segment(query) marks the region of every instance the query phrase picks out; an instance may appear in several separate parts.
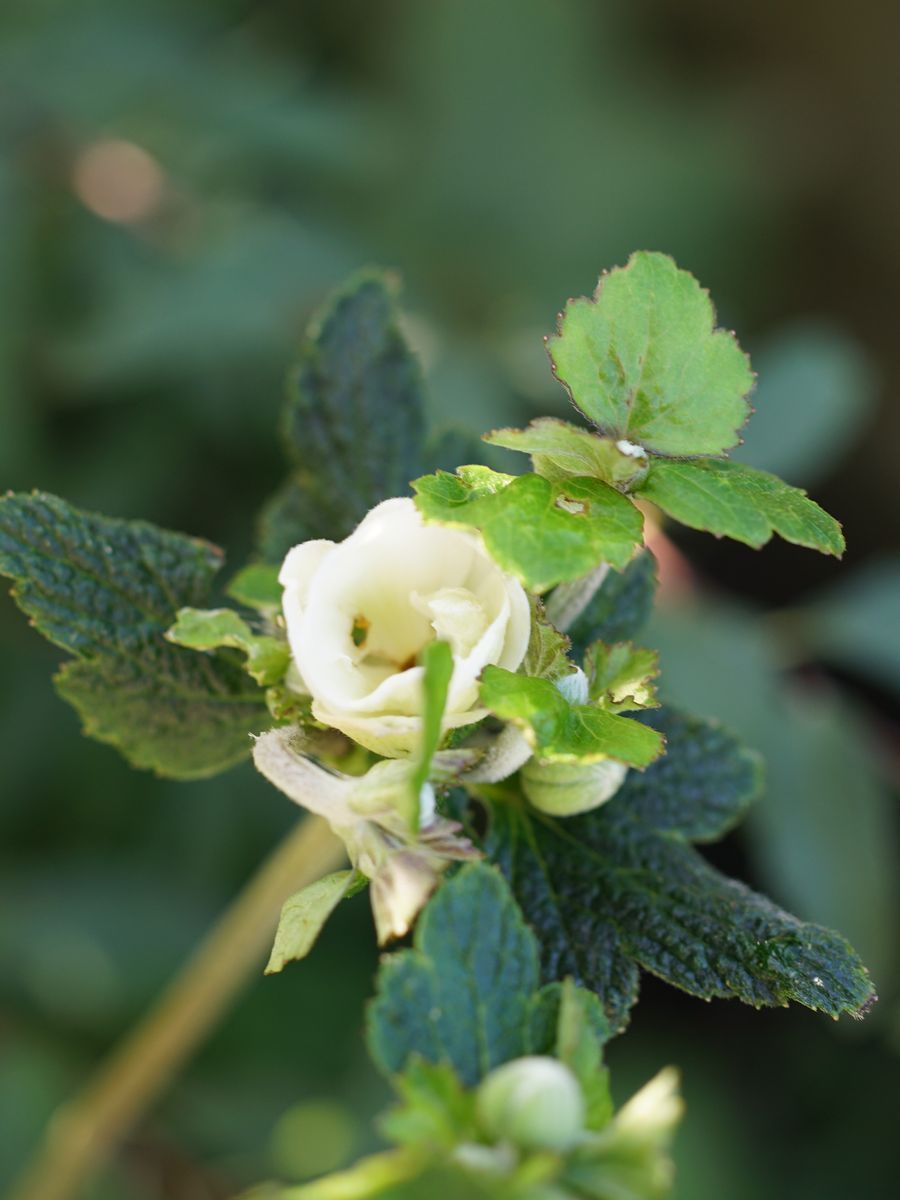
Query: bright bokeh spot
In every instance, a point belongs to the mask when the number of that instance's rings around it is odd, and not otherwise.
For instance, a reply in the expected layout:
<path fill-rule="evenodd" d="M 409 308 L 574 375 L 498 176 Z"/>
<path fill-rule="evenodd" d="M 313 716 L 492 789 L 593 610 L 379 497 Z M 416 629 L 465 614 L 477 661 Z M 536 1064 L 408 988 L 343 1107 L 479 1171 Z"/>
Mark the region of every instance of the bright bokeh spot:
<path fill-rule="evenodd" d="M 148 152 L 134 143 L 119 139 L 103 139 L 88 145 L 75 160 L 72 182 L 76 195 L 91 212 L 106 220 L 128 224 L 145 220 L 158 208 L 163 195 L 165 180 L 161 166 Z"/>
<path fill-rule="evenodd" d="M 272 1134 L 271 1144 L 273 1165 L 283 1176 L 293 1179 L 305 1179 L 344 1167 L 354 1154 L 357 1144 L 357 1127 L 352 1115 L 340 1104 L 324 1101 L 312 1101 L 291 1106 L 280 1118 Z"/>

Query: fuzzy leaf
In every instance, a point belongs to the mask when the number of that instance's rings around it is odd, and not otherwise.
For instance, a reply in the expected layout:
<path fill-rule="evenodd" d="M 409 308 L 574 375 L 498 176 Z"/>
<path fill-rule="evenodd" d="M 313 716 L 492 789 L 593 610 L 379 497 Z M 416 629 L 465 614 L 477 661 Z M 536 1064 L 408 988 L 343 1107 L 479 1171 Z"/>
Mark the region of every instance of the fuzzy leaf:
<path fill-rule="evenodd" d="M 642 537 L 643 517 L 629 499 L 597 479 L 568 478 L 563 485 L 555 485 L 535 474 L 514 477 L 502 475 L 485 468 L 468 466 L 453 475 L 442 472 L 415 480 L 416 503 L 426 519 L 464 528 L 473 527 L 480 531 L 489 551 L 502 567 L 518 577 L 530 590 L 542 591 L 562 581 L 584 575 L 602 561 L 624 568 Z"/>
<path fill-rule="evenodd" d="M 638 252 L 622 267 L 602 276 L 593 299 L 570 300 L 560 321 L 558 334 L 547 342 L 556 377 L 565 385 L 577 407 L 604 433 L 616 439 L 626 439 L 658 454 L 677 456 L 718 454 L 738 444 L 738 432 L 750 413 L 746 397 L 754 384 L 749 362 L 731 333 L 715 328 L 715 313 L 708 295 L 688 272 L 679 269 L 670 257 L 658 253 Z"/>
<path fill-rule="evenodd" d="M 343 870 L 325 876 L 288 898 L 282 907 L 271 953 L 264 973 L 268 975 L 280 972 L 288 962 L 302 959 L 309 953 L 332 912 L 360 878 L 355 870 Z"/>
<path fill-rule="evenodd" d="M 640 768 L 645 767 L 663 752 L 663 739 L 657 731 L 636 721 L 615 715 L 594 704 L 570 704 L 550 680 L 518 675 L 495 666 L 489 666 L 483 671 L 480 701 L 496 715 L 517 725 L 534 748 L 536 756 L 542 761 L 560 763 L 590 763 L 609 758 Z"/>
<path fill-rule="evenodd" d="M 410 482 L 424 467 L 423 385 L 420 368 L 399 328 L 391 280 L 383 274 L 368 271 L 350 281 L 312 322 L 289 380 L 283 427 L 288 454 L 295 468 L 290 478 L 267 506 L 261 519 L 260 550 L 265 560 L 278 563 L 293 545 L 314 538 L 344 539 L 372 506 L 389 497 L 408 495 Z"/>
<path fill-rule="evenodd" d="M 739 882 L 727 878 L 709 866 L 689 842 L 714 840 L 738 821 L 760 786 L 757 759 L 717 726 L 663 712 L 652 719 L 667 735 L 667 754 L 643 774 L 631 773 L 611 801 L 588 814 L 560 821 L 538 816 L 522 804 L 494 802 L 484 850 L 505 872 L 527 920 L 539 935 L 546 980 L 570 976 L 599 995 L 612 1026 L 621 1028 L 637 995 L 639 967 L 701 998 L 736 997 L 758 1007 L 794 1001 L 835 1016 L 843 1012 L 858 1016 L 874 999 L 867 973 L 847 943 L 835 933 L 797 920 Z"/>
<path fill-rule="evenodd" d="M 382 961 L 378 979 L 378 993 L 369 1008 L 369 1046 L 376 1063 L 390 1075 L 404 1070 L 415 1055 L 431 1063 L 449 1063 L 466 1086 L 473 1086 L 493 1068 L 524 1053 L 528 1013 L 538 981 L 537 946 L 499 872 L 484 864 L 471 864 L 445 883 L 428 905 L 416 926 L 413 949 L 399 952 Z"/>
<path fill-rule="evenodd" d="M 844 553 L 845 545 L 840 524 L 798 488 L 793 487 L 765 472 L 728 460 L 705 460 L 674 462 L 656 460 L 640 489 L 641 496 L 651 501 L 680 523 L 721 536 L 728 536 L 755 548 L 762 547 L 776 532 L 790 542 L 839 557 Z"/>
<path fill-rule="evenodd" d="M 232 609 L 208 609 L 184 608 L 179 610 L 176 622 L 164 635 L 169 642 L 199 651 L 209 651 L 226 647 L 241 650 L 246 656 L 246 670 L 262 686 L 273 685 L 283 678 L 290 661 L 290 651 L 286 642 L 272 636 L 255 634 L 241 616 Z"/>
<path fill-rule="evenodd" d="M 202 603 L 221 564 L 221 553 L 208 543 L 137 521 L 123 521 L 81 511 L 55 497 L 37 492 L 0 497 L 0 571 L 14 579 L 13 597 L 44 637 L 78 657 L 64 666 L 56 678 L 57 690 L 78 710 L 88 734 L 116 746 L 135 765 L 177 778 L 201 777 L 225 769 L 250 754 L 249 734 L 269 723 L 262 693 L 227 655 L 203 656 L 169 644 L 162 637 L 180 607 Z"/>
<path fill-rule="evenodd" d="M 593 598 L 567 631 L 572 642 L 573 654 L 580 658 L 591 643 L 598 640 L 613 643 L 632 639 L 640 634 L 652 611 L 657 582 L 656 562 L 650 551 L 644 550 L 634 558 L 622 572 L 610 570 Z"/>

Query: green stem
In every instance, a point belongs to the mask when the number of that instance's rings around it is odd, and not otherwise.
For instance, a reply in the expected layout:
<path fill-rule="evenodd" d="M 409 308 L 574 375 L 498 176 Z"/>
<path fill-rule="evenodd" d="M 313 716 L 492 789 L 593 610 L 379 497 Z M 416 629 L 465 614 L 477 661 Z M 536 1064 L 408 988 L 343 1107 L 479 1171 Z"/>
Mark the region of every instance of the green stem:
<path fill-rule="evenodd" d="M 54 1114 L 38 1152 L 13 1189 L 9 1200 L 72 1200 L 125 1135 L 133 1127 L 217 1023 L 255 970 L 263 964 L 283 902 L 288 896 L 341 864 L 345 857 L 343 847 L 323 820 L 309 816 L 290 832 L 235 899 L 149 1013 L 105 1061 L 81 1093 Z"/>

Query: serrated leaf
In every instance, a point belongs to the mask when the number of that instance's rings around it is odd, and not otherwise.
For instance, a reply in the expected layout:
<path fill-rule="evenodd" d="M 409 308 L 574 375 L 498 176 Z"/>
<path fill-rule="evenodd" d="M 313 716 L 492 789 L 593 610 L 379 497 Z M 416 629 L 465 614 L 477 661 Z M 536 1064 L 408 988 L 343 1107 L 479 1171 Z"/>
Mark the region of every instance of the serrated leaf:
<path fill-rule="evenodd" d="M 514 477 L 501 475 L 486 468 L 468 466 L 453 475 L 442 472 L 415 480 L 416 504 L 426 519 L 454 526 L 479 530 L 490 553 L 502 567 L 518 577 L 529 590 L 542 591 L 564 580 L 578 578 L 603 561 L 624 568 L 642 537 L 643 516 L 629 499 L 597 479 L 568 478 L 563 485 L 555 485 L 535 474 Z"/>
<path fill-rule="evenodd" d="M 648 456 L 638 449 L 623 450 L 614 441 L 555 418 L 537 418 L 524 429 L 499 429 L 484 436 L 484 442 L 531 455 L 534 472 L 556 483 L 573 476 L 594 477 L 614 486 L 625 486 L 647 471 Z"/>
<path fill-rule="evenodd" d="M 422 471 L 424 463 L 423 385 L 419 365 L 401 332 L 390 277 L 368 271 L 349 282 L 313 321 L 290 376 L 283 426 L 288 455 L 295 467 L 292 475 L 264 510 L 260 531 L 260 552 L 265 560 L 278 563 L 292 546 L 313 538 L 343 539 L 371 508 L 384 499 L 409 494 L 409 481 Z"/>
<path fill-rule="evenodd" d="M 659 253 L 637 252 L 626 265 L 601 278 L 593 299 L 570 300 L 560 321 L 558 334 L 547 342 L 556 377 L 564 384 L 576 406 L 606 434 L 616 439 L 625 439 L 657 454 L 677 456 L 718 454 L 738 444 L 738 432 L 750 413 L 746 397 L 754 384 L 749 362 L 731 333 L 715 328 L 715 313 L 708 295 L 688 272 L 679 269 L 671 258 Z"/>
<path fill-rule="evenodd" d="M 280 972 L 288 962 L 301 960 L 309 953 L 332 912 L 360 878 L 356 871 L 347 869 L 326 875 L 287 899 L 282 907 L 270 957 L 264 971 L 266 975 Z"/>
<path fill-rule="evenodd" d="M 568 673 L 573 669 L 567 655 L 570 644 L 569 638 L 554 627 L 548 619 L 542 602 L 536 598 L 531 598 L 532 620 L 529 642 L 521 667 L 522 672 L 526 675 L 549 679 L 553 681 Z"/>
<path fill-rule="evenodd" d="M 280 609 L 282 601 L 282 587 L 279 581 L 279 566 L 265 563 L 251 563 L 240 570 L 230 581 L 226 590 L 229 596 L 241 604 L 267 614 Z"/>
<path fill-rule="evenodd" d="M 644 550 L 622 571 L 610 570 L 595 595 L 567 631 L 572 642 L 573 655 L 581 657 L 592 642 L 599 640 L 611 643 L 630 640 L 639 635 L 651 615 L 657 583 L 656 561 L 650 551 Z"/>
<path fill-rule="evenodd" d="M 655 504 L 674 519 L 693 528 L 736 539 L 754 548 L 760 548 L 776 533 L 790 542 L 839 557 L 844 553 L 845 544 L 840 524 L 798 488 L 793 487 L 765 472 L 728 460 L 704 460 L 673 462 L 656 460 L 640 489 L 640 495 Z"/>
<path fill-rule="evenodd" d="M 493 802 L 485 851 L 504 871 L 528 921 L 539 935 L 545 980 L 569 976 L 597 993 L 614 1028 L 622 1028 L 636 996 L 640 967 L 698 997 L 736 997 L 757 1006 L 799 1003 L 835 1016 L 843 1012 L 858 1016 L 874 998 L 866 971 L 846 942 L 835 933 L 797 920 L 742 884 L 716 872 L 689 843 L 717 838 L 739 819 L 759 787 L 759 767 L 755 758 L 717 726 L 662 712 L 652 719 L 667 735 L 667 755 L 641 775 L 632 772 L 610 802 L 586 815 L 555 822 L 515 803 Z"/>
<path fill-rule="evenodd" d="M 549 680 L 519 675 L 495 666 L 488 666 L 483 673 L 480 694 L 481 703 L 503 720 L 511 721 L 520 728 L 541 761 L 555 763 L 589 763 L 612 759 L 639 768 L 644 768 L 663 752 L 663 739 L 657 731 L 636 721 L 615 715 L 593 704 L 571 704 Z"/>
<path fill-rule="evenodd" d="M 538 981 L 537 946 L 499 872 L 481 863 L 467 866 L 443 885 L 427 906 L 416 927 L 413 949 L 399 952 L 384 960 L 378 975 L 378 994 L 369 1007 L 369 1048 L 377 1064 L 390 1075 L 404 1070 L 415 1055 L 430 1062 L 452 1065 L 463 1084 L 473 1086 L 495 1066 L 524 1054 L 527 1016 Z"/>
<path fill-rule="evenodd" d="M 290 662 L 290 651 L 286 642 L 272 636 L 255 634 L 245 620 L 234 610 L 184 608 L 179 610 L 176 621 L 165 633 L 167 641 L 198 651 L 210 651 L 226 647 L 241 650 L 246 656 L 246 670 L 261 686 L 273 685 L 283 678 Z"/>
<path fill-rule="evenodd" d="M 221 553 L 208 543 L 143 522 L 118 520 L 79 510 L 56 497 L 37 492 L 0 497 L 0 571 L 14 579 L 13 597 L 44 637 L 78 657 L 65 665 L 56 677 L 57 690 L 78 710 L 88 734 L 118 747 L 134 765 L 177 778 L 195 778 L 223 770 L 250 754 L 249 734 L 268 724 L 263 694 L 227 656 L 204 656 L 166 643 L 162 637 L 180 607 L 202 603 L 221 564 Z"/>
<path fill-rule="evenodd" d="M 659 674 L 658 654 L 653 650 L 635 647 L 629 642 L 609 644 L 599 641 L 592 644 L 586 652 L 584 668 L 589 684 L 589 695 L 592 700 L 600 703 L 612 713 L 657 707 L 656 688 L 650 681 Z"/>

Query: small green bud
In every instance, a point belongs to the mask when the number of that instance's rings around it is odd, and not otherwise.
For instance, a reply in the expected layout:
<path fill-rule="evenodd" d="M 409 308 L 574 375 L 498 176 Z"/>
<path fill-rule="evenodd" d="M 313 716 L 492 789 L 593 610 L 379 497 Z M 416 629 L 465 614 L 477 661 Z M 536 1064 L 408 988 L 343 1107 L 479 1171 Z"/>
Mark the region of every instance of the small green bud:
<path fill-rule="evenodd" d="M 602 805 L 616 793 L 624 780 L 628 769 L 623 764 L 609 759 L 589 764 L 544 763 L 532 758 L 521 770 L 521 779 L 524 792 L 531 804 L 539 810 L 553 816 L 566 817 L 589 811 Z"/>
<path fill-rule="evenodd" d="M 492 1071 L 480 1086 L 477 1097 L 477 1116 L 486 1134 L 497 1140 L 508 1140 L 523 1149 L 562 1152 L 569 1150 L 578 1142 L 584 1129 L 585 1107 L 580 1085 L 568 1067 L 553 1058 L 534 1056 L 512 1061 Z"/>

